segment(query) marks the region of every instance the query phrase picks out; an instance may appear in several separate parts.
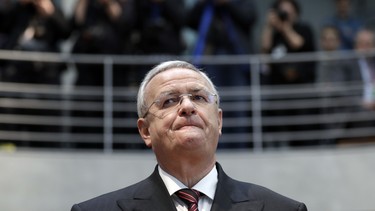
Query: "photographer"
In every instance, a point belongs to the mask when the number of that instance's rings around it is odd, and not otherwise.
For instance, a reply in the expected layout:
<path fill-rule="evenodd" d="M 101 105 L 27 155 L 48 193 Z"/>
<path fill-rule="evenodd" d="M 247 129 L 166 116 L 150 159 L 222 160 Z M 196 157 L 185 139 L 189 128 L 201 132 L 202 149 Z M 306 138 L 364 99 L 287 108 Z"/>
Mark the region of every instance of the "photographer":
<path fill-rule="evenodd" d="M 300 8 L 296 1 L 292 0 L 277 0 L 273 5 L 267 16 L 266 24 L 263 31 L 262 38 L 262 47 L 263 53 L 269 54 L 275 59 L 279 59 L 290 53 L 296 53 L 314 51 L 313 33 L 311 27 L 307 24 L 299 21 L 300 12 Z M 313 83 L 315 79 L 315 62 L 285 62 L 283 63 L 274 63 L 265 65 L 263 71 L 264 75 L 263 82 L 272 85 L 283 85 L 296 84 Z M 283 125 L 281 126 L 271 126 L 264 128 L 265 131 L 280 132 L 301 131 L 314 129 L 314 127 L 307 125 Z M 286 110 L 281 109 L 268 111 L 266 113 L 267 116 L 283 116 L 306 115 L 316 111 L 300 108 L 302 109 Z M 285 142 L 283 144 L 293 146 L 296 144 L 309 144 L 309 143 L 301 140 L 297 140 L 291 143 Z"/>
<path fill-rule="evenodd" d="M 72 53 L 81 54 L 129 54 L 131 51 L 133 46 L 130 38 L 135 23 L 134 0 L 79 0 L 76 3 L 73 16 L 71 22 L 73 31 L 77 38 L 73 46 Z M 77 64 L 78 74 L 77 85 L 103 86 L 103 69 L 102 65 L 92 64 L 84 64 Z M 116 65 L 114 67 L 114 84 L 125 85 L 124 81 L 118 82 L 117 78 L 128 78 L 127 71 L 122 71 L 123 68 Z"/>
<path fill-rule="evenodd" d="M 1 4 L 7 4 L 6 13 L 2 15 L 1 23 L 3 31 L 1 49 L 27 51 L 50 52 L 59 52 L 59 46 L 60 42 L 65 40 L 69 35 L 69 26 L 68 22 L 60 8 L 51 0 L 19 0 L 15 1 L 10 1 L 7 3 L 1 2 Z M 59 83 L 59 75 L 64 65 L 48 63 L 20 61 L 14 62 L 7 62 L 2 80 L 11 82 L 30 83 L 42 83 L 55 84 Z"/>
<path fill-rule="evenodd" d="M 266 22 L 262 34 L 261 47 L 263 53 L 270 54 L 275 58 L 280 58 L 289 53 L 293 53 L 314 51 L 314 42 L 312 28 L 306 23 L 299 21 L 300 12 L 300 8 L 297 2 L 293 0 L 276 0 L 267 15 Z M 266 73 L 269 73 L 266 77 L 267 83 L 276 84 L 304 83 L 313 81 L 313 68 L 311 68 L 311 64 L 306 65 L 306 64 L 283 64 L 273 65 L 268 67 Z"/>

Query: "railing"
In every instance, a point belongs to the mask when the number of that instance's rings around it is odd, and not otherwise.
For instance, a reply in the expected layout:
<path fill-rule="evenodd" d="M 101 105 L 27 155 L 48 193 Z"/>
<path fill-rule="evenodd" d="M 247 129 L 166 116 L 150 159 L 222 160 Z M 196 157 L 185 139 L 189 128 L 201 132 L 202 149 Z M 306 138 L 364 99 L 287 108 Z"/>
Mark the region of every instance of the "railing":
<path fill-rule="evenodd" d="M 80 63 L 95 64 L 104 64 L 103 75 L 104 87 L 76 86 L 68 82 L 58 85 L 9 83 L 11 82 L 0 82 L 0 143 L 11 143 L 21 147 L 45 147 L 79 149 L 101 149 L 109 153 L 115 150 L 144 148 L 143 142 L 139 136 L 136 126 L 136 99 L 137 87 L 127 86 L 113 86 L 113 65 L 154 65 L 162 61 L 173 59 L 192 61 L 192 57 L 142 56 L 97 55 L 78 55 L 9 51 L 0 51 L 0 60 L 64 63 L 72 65 Z M 262 85 L 261 80 L 261 65 L 265 63 L 319 61 L 341 59 L 354 59 L 359 56 L 353 52 L 336 52 L 328 55 L 319 53 L 291 54 L 277 60 L 265 55 L 227 56 L 206 56 L 201 59 L 201 65 L 215 64 L 213 65 L 246 64 L 251 67 L 251 86 L 241 87 L 219 87 L 224 115 L 228 113 L 241 112 L 241 115 L 224 117 L 224 133 L 221 138 L 219 147 L 241 148 L 251 148 L 255 151 L 261 151 L 265 148 L 296 145 L 320 145 L 329 143 L 333 140 L 371 137 L 375 136 L 374 124 L 375 112 L 361 107 L 363 85 L 361 81 L 354 81 L 324 84 L 316 83 L 296 85 Z M 374 52 L 364 56 L 375 56 Z"/>

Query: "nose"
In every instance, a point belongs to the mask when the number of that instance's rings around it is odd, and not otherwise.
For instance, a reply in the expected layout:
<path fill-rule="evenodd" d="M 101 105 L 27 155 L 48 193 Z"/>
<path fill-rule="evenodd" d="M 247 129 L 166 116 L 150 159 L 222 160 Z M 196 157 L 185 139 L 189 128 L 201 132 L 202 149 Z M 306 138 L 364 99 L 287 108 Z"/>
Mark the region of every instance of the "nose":
<path fill-rule="evenodd" d="M 179 101 L 180 107 L 178 113 L 181 116 L 187 116 L 192 115 L 196 113 L 196 108 L 195 104 L 191 101 L 190 96 L 191 95 L 183 95 L 182 97 L 181 95 L 180 103 Z"/>

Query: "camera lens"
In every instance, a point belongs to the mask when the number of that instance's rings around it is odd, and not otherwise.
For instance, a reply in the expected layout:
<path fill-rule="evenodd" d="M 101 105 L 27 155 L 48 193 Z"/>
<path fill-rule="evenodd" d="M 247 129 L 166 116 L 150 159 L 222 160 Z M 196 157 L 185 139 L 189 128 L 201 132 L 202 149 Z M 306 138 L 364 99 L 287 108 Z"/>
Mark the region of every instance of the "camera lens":
<path fill-rule="evenodd" d="M 277 13 L 278 16 L 281 21 L 287 21 L 288 19 L 288 13 L 284 11 L 280 10 L 278 10 Z"/>

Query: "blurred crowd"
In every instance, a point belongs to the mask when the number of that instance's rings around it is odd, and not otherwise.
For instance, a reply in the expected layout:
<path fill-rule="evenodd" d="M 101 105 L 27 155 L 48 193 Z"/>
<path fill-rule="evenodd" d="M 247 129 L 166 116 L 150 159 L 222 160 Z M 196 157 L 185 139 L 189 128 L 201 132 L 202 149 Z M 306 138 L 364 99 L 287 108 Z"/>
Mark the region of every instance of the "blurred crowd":
<path fill-rule="evenodd" d="M 248 54 L 253 52 L 250 40 L 251 31 L 256 21 L 256 15 L 255 6 L 252 0 L 215 0 L 197 1 L 192 8 L 187 9 L 184 0 L 76 0 L 72 17 L 66 17 L 62 11 L 60 5 L 51 0 L 1 0 L 0 14 L 1 18 L 0 33 L 0 49 L 51 52 L 59 52 L 59 44 L 68 39 L 72 41 L 71 53 L 86 54 L 156 55 L 181 55 L 187 52 L 189 48 L 181 33 L 184 28 L 189 27 L 198 33 L 197 46 L 192 47 L 198 66 L 199 56 L 208 54 L 212 55 L 225 54 Z M 14 82 L 59 84 L 61 72 L 66 69 L 65 65 L 47 64 L 30 64 L 26 62 L 1 62 L 1 80 Z M 123 67 L 115 65 L 115 84 L 124 85 L 137 84 L 149 67 L 140 65 Z M 78 74 L 75 84 L 80 85 L 102 85 L 102 65 L 84 64 L 76 64 Z M 225 82 L 219 75 L 226 74 L 222 69 L 217 78 Z M 234 84 L 235 81 L 244 77 L 236 77 L 228 85 Z M 241 75 L 249 73 L 242 70 Z M 118 78 L 123 78 L 117 82 Z"/>
<path fill-rule="evenodd" d="M 52 0 L 0 0 L 0 49 L 45 52 L 62 52 L 61 44 L 68 41 L 71 45 L 68 51 L 73 54 L 149 55 L 192 55 L 196 66 L 200 66 L 201 55 L 229 55 L 268 54 L 274 58 L 281 58 L 287 54 L 320 51 L 326 53 L 338 51 L 354 50 L 365 55 L 375 48 L 375 38 L 373 29 L 367 26 L 366 22 L 352 13 L 352 0 L 331 0 L 336 9 L 330 17 L 324 17 L 318 32 L 314 31 L 310 21 L 301 19 L 302 9 L 298 0 L 274 0 L 265 14 L 259 14 L 255 0 L 195 0 L 191 1 L 179 0 L 76 0 L 71 16 L 67 17 L 62 11 L 61 2 L 57 3 Z M 363 101 L 365 108 L 375 109 L 375 59 L 364 55 L 363 58 L 342 61 L 338 60 L 330 60 L 314 62 L 291 62 L 267 64 L 262 66 L 261 83 L 268 85 L 276 85 L 351 81 L 362 80 L 364 84 Z M 8 61 L 0 60 L 0 81 L 26 83 L 61 84 L 63 72 L 70 68 L 66 64 L 19 61 Z M 206 65 L 205 69 L 217 86 L 249 86 L 251 81 L 249 65 Z M 103 86 L 103 65 L 93 64 L 74 64 L 76 75 L 73 81 L 75 85 L 96 86 Z M 141 65 L 114 65 L 114 86 L 139 85 L 140 79 L 151 66 Z M 261 24 L 260 41 L 254 40 L 255 24 Z M 183 35 L 186 28 L 194 33 L 192 40 Z M 259 50 L 254 46 L 255 42 L 259 44 Z M 263 15 L 264 23 L 258 21 Z M 318 38 L 313 37 L 318 34 Z"/>
<path fill-rule="evenodd" d="M 194 56 L 194 64 L 199 65 L 201 55 L 233 55 L 262 53 L 269 54 L 276 58 L 280 58 L 288 53 L 323 51 L 350 50 L 361 48 L 358 43 L 363 36 L 357 36 L 361 30 L 373 31 L 366 28 L 365 22 L 351 13 L 352 7 L 350 0 L 332 0 L 337 11 L 332 11 L 332 16 L 324 18 L 320 31 L 315 33 L 308 20 L 301 20 L 302 8 L 297 0 L 275 0 L 265 14 L 258 14 L 254 0 L 198 0 L 190 1 L 189 8 L 185 0 L 75 0 L 73 14 L 68 17 L 62 12 L 61 5 L 52 0 L 0 0 L 0 49 L 49 52 L 61 52 L 61 43 L 67 40 L 72 41 L 71 53 L 88 54 L 155 55 L 177 55 L 188 54 Z M 332 75 L 332 71 L 322 71 L 327 64 L 305 63 L 284 63 L 280 64 L 266 65 L 262 68 L 263 76 L 262 82 L 269 84 L 286 84 L 305 83 L 324 80 L 347 80 L 357 76 L 344 70 Z M 1 61 L 1 81 L 36 83 L 60 83 L 61 72 L 66 69 L 66 65 L 20 62 L 7 62 Z M 205 67 L 217 86 L 250 85 L 249 65 L 226 65 L 212 66 Z M 75 83 L 79 85 L 99 85 L 103 84 L 101 65 L 77 64 L 78 76 Z M 121 85 L 137 84 L 149 67 L 140 65 L 139 66 L 115 67 L 116 78 L 126 79 L 114 83 Z M 261 24 L 260 50 L 254 49 L 254 29 L 256 24 Z M 190 44 L 183 35 L 183 30 L 187 28 L 195 32 L 194 41 Z M 264 16 L 264 23 L 257 23 L 260 16 Z M 313 38 L 315 34 L 320 34 L 320 39 Z M 372 43 L 367 43 L 369 49 Z"/>

